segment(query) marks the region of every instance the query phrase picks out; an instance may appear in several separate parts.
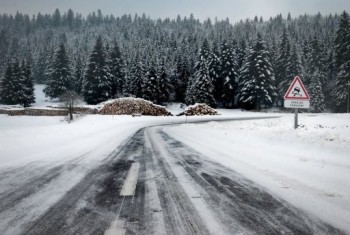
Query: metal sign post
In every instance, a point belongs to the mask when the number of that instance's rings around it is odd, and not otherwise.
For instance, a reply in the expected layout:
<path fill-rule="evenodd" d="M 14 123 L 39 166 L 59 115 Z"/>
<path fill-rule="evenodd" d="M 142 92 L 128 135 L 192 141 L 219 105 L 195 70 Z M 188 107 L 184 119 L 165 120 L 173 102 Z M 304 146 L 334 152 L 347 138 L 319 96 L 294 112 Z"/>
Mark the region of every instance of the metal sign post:
<path fill-rule="evenodd" d="M 306 109 L 310 107 L 310 98 L 302 82 L 301 81 L 300 77 L 296 76 L 284 96 L 284 107 L 287 108 L 294 108 L 294 115 L 295 113 L 294 120 L 294 128 L 297 129 L 298 125 L 298 109 Z"/>
<path fill-rule="evenodd" d="M 294 129 L 297 129 L 298 125 L 298 108 L 295 108 L 294 111 L 295 111 L 294 122 Z"/>

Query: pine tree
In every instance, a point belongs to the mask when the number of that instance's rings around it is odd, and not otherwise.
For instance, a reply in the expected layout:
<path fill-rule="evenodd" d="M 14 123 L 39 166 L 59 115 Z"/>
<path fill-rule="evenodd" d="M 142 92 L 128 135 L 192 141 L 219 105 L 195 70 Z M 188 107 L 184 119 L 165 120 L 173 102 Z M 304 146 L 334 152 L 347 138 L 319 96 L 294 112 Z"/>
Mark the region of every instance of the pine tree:
<path fill-rule="evenodd" d="M 327 79 L 324 54 L 318 39 L 315 36 L 311 43 L 311 48 L 306 68 L 306 79 L 305 83 L 308 89 L 310 94 L 311 106 L 316 112 L 320 112 L 324 111 L 325 106 L 324 85 Z"/>
<path fill-rule="evenodd" d="M 111 95 L 112 97 L 116 97 L 121 96 L 123 92 L 124 80 L 125 79 L 124 64 L 118 43 L 114 40 L 114 44 L 110 54 L 110 60 L 109 65 L 111 76 Z"/>
<path fill-rule="evenodd" d="M 313 74 L 309 75 L 310 77 L 310 84 L 308 87 L 308 89 L 310 93 L 310 100 L 311 106 L 315 112 L 320 112 L 324 111 L 325 107 L 325 100 L 324 93 L 322 85 L 320 78 L 321 77 L 323 76 L 320 72 L 319 70 L 315 70 Z"/>
<path fill-rule="evenodd" d="M 50 67 L 52 63 L 53 55 L 55 54 L 53 49 L 51 46 L 45 45 L 44 45 L 43 49 L 40 51 L 37 59 L 36 62 L 33 67 L 33 77 L 37 84 L 46 84 L 48 78 Z"/>
<path fill-rule="evenodd" d="M 129 83 L 129 93 L 135 96 L 136 97 L 141 98 L 142 96 L 142 90 L 143 78 L 144 74 L 143 67 L 138 54 L 136 54 L 132 62 L 131 67 Z"/>
<path fill-rule="evenodd" d="M 349 17 L 348 13 L 344 11 L 340 17 L 339 29 L 336 33 L 335 44 L 335 64 L 337 72 L 337 75 L 332 93 L 333 101 L 336 111 L 340 111 L 344 112 L 349 110 L 347 102 L 349 102 L 349 96 L 348 92 L 350 84 L 350 24 Z"/>
<path fill-rule="evenodd" d="M 325 88 L 325 94 L 326 106 L 331 106 L 332 104 L 333 97 L 332 96 L 332 91 L 335 85 L 336 75 L 336 68 L 335 63 L 334 52 L 333 50 L 329 50 L 328 53 L 327 61 L 326 62 L 327 65 L 326 70 L 328 84 L 325 84 L 324 90 Z"/>
<path fill-rule="evenodd" d="M 187 105 L 191 105 L 195 103 L 194 95 L 194 91 L 195 87 L 194 88 L 195 79 L 194 77 L 190 77 L 188 81 L 188 83 L 186 93 L 185 102 Z"/>
<path fill-rule="evenodd" d="M 56 9 L 53 15 L 53 20 L 52 18 L 53 23 L 53 27 L 59 27 L 61 24 L 61 15 L 59 9 Z"/>
<path fill-rule="evenodd" d="M 79 54 L 75 60 L 74 73 L 74 79 L 73 77 L 74 85 L 73 89 L 78 95 L 82 94 L 83 85 L 84 77 L 85 63 L 84 63 L 82 58 L 81 57 Z"/>
<path fill-rule="evenodd" d="M 159 81 L 156 72 L 154 63 L 151 63 L 151 64 L 147 72 L 143 81 L 142 90 L 143 94 L 143 98 L 157 104 L 159 104 L 160 96 L 159 84 L 158 83 Z"/>
<path fill-rule="evenodd" d="M 23 89 L 24 91 L 23 93 L 24 95 L 22 103 L 24 107 L 28 107 L 29 106 L 33 103 L 35 102 L 34 87 L 34 82 L 32 76 L 31 66 L 29 62 L 25 63 L 23 60 L 22 64 L 21 69 Z"/>
<path fill-rule="evenodd" d="M 14 104 L 16 104 L 16 100 L 14 100 L 13 87 L 15 86 L 14 82 L 16 81 L 13 81 L 12 68 L 11 64 L 9 65 L 8 65 L 3 78 L 1 80 L 1 86 L 0 99 L 1 103 L 9 105 Z"/>
<path fill-rule="evenodd" d="M 261 108 L 261 104 L 271 105 L 273 101 L 276 96 L 276 89 L 274 85 L 274 73 L 271 65 L 269 61 L 269 55 L 265 48 L 264 42 L 263 42 L 260 34 L 259 33 L 255 44 L 250 51 L 246 59 L 245 63 L 242 67 L 242 69 L 239 81 L 240 81 L 240 96 L 239 100 L 242 107 L 248 109 L 257 108 Z"/>
<path fill-rule="evenodd" d="M 213 48 L 211 52 L 207 61 L 208 65 L 209 75 L 213 82 L 214 88 L 214 98 L 218 101 L 220 102 L 221 101 L 222 83 L 220 75 L 221 75 L 221 66 L 220 55 L 216 42 L 213 43 Z"/>
<path fill-rule="evenodd" d="M 0 30 L 0 66 L 0 74 L 4 74 L 3 73 L 5 69 L 8 55 L 8 51 L 9 45 L 8 34 L 7 32 L 4 28 Z"/>
<path fill-rule="evenodd" d="M 207 39 L 205 38 L 203 42 L 202 46 L 200 50 L 200 56 L 202 56 L 206 62 L 207 60 L 208 62 L 210 55 L 211 57 L 211 53 L 209 43 Z"/>
<path fill-rule="evenodd" d="M 236 67 L 237 77 L 241 76 L 240 75 L 239 73 L 240 73 L 242 67 L 246 56 L 246 52 L 247 48 L 245 40 L 241 40 L 238 46 L 237 45 L 236 54 Z"/>
<path fill-rule="evenodd" d="M 216 107 L 213 93 L 214 89 L 213 83 L 211 78 L 210 78 L 205 58 L 202 55 L 197 65 L 196 66 L 196 71 L 194 75 L 194 82 L 191 89 L 192 89 L 193 101 L 196 103 L 204 103 L 212 107 Z"/>
<path fill-rule="evenodd" d="M 219 98 L 223 103 L 223 107 L 228 108 L 234 106 L 234 97 L 237 92 L 238 83 L 238 78 L 236 69 L 237 67 L 235 51 L 233 45 L 229 45 L 225 40 L 221 47 L 221 73 L 220 78 L 216 84 L 216 96 L 222 96 Z"/>
<path fill-rule="evenodd" d="M 64 44 L 60 44 L 59 48 L 56 53 L 50 72 L 48 82 L 47 80 L 47 85 L 44 90 L 45 95 L 54 98 L 58 98 L 68 91 L 73 90 L 74 85 L 73 82 L 73 77 L 71 71 L 70 65 L 70 61 Z"/>
<path fill-rule="evenodd" d="M 159 73 L 159 87 L 160 95 L 159 99 L 160 103 L 169 102 L 170 97 L 172 88 L 171 83 L 169 79 L 168 75 L 165 69 L 165 64 L 163 61 L 160 66 Z"/>
<path fill-rule="evenodd" d="M 101 36 L 99 36 L 96 41 L 96 43 L 90 56 L 89 61 L 84 79 L 83 88 L 83 93 L 85 101 L 89 104 L 96 104 L 105 101 L 111 97 L 111 81 L 110 77 L 109 68 L 106 61 L 107 56 L 103 45 Z"/>
<path fill-rule="evenodd" d="M 291 52 L 289 51 L 291 50 L 289 38 L 286 28 L 283 28 L 283 33 L 281 37 L 281 43 L 279 47 L 279 53 L 278 57 L 276 61 L 275 72 L 275 85 L 278 89 L 277 90 L 277 102 L 279 102 L 282 104 L 284 94 L 286 91 L 285 86 L 286 88 L 286 84 L 290 83 L 289 77 L 288 79 L 287 77 L 287 69 L 289 62 Z"/>
<path fill-rule="evenodd" d="M 176 75 L 173 80 L 173 86 L 176 94 L 175 101 L 180 102 L 185 102 L 186 92 L 188 88 L 189 87 L 187 87 L 190 75 L 188 63 L 187 58 L 184 56 L 181 57 L 179 55 L 176 62 L 177 64 Z"/>
<path fill-rule="evenodd" d="M 301 64 L 295 45 L 291 51 L 290 50 L 290 55 L 288 59 L 287 60 L 285 75 L 286 76 L 284 80 L 280 81 L 280 82 L 278 85 L 278 90 L 280 91 L 280 95 L 282 95 L 282 96 L 286 93 L 288 88 L 292 82 L 295 77 L 298 76 L 300 77 L 302 73 L 302 68 Z"/>
<path fill-rule="evenodd" d="M 34 101 L 31 97 L 27 97 L 28 91 L 26 87 L 27 83 L 27 79 L 22 75 L 26 75 L 27 71 L 23 71 L 27 68 L 22 68 L 17 60 L 13 63 L 8 65 L 3 80 L 2 78 L 1 91 L 0 98 L 2 103 L 9 105 L 19 105 L 28 106 Z"/>

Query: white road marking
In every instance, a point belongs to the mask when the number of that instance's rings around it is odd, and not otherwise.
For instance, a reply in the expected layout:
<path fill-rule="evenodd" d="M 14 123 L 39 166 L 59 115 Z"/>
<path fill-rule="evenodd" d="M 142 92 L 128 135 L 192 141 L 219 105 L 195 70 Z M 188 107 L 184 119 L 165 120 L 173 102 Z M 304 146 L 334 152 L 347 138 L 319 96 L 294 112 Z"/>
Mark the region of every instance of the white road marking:
<path fill-rule="evenodd" d="M 128 174 L 121 191 L 120 194 L 120 196 L 134 196 L 137 182 L 138 178 L 139 171 L 140 165 L 139 163 L 132 163 L 132 164 L 129 170 Z"/>
<path fill-rule="evenodd" d="M 105 231 L 104 235 L 125 235 L 126 231 L 125 226 L 125 222 L 124 220 L 120 220 L 116 219 L 118 220 L 113 221 L 110 226 L 108 230 Z"/>

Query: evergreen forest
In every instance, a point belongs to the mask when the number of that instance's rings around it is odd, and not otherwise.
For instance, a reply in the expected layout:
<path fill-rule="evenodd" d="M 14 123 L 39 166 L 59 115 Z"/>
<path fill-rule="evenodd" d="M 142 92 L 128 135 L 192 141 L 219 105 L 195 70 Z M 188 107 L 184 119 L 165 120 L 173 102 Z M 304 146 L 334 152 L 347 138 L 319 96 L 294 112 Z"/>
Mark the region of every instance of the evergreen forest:
<path fill-rule="evenodd" d="M 316 112 L 330 111 L 337 112 L 346 112 L 349 98 L 350 76 L 350 18 L 347 12 L 331 15 L 303 15 L 293 17 L 289 14 L 285 16 L 279 15 L 266 19 L 259 17 L 233 22 L 227 20 L 208 19 L 202 22 L 193 16 L 161 19 L 153 19 L 145 15 L 125 15 L 121 16 L 105 15 L 99 10 L 85 17 L 70 10 L 63 12 L 58 9 L 51 14 L 39 14 L 31 16 L 19 13 L 14 15 L 0 14 L 0 102 L 4 104 L 19 104 L 27 106 L 34 102 L 33 84 L 46 84 L 45 93 L 49 98 L 59 98 L 68 92 L 76 92 L 89 104 L 96 104 L 112 98 L 125 97 L 140 97 L 158 104 L 170 102 L 180 102 L 188 104 L 205 103 L 213 107 L 228 108 L 258 109 L 273 107 L 283 107 L 283 96 L 295 76 L 300 76 L 311 98 L 311 111 Z"/>

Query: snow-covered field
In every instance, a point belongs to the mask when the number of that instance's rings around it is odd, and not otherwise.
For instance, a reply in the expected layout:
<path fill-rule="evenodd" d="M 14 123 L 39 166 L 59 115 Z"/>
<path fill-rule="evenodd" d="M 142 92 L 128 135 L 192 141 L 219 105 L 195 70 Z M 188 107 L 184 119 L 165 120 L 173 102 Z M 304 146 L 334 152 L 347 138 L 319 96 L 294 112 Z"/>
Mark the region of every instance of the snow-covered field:
<path fill-rule="evenodd" d="M 293 114 L 259 113 L 219 110 L 222 115 L 218 117 L 188 117 L 187 122 L 193 120 L 219 120 L 226 117 L 233 117 L 240 118 L 251 117 L 282 116 L 273 119 L 217 122 L 213 121 L 203 124 L 182 124 L 178 126 L 163 127 L 165 131 L 175 138 L 190 146 L 207 157 L 224 165 L 240 173 L 264 187 L 274 194 L 290 202 L 296 206 L 350 233 L 350 114 L 300 114 L 299 119 L 301 126 L 298 130 L 293 130 Z M 81 117 L 69 124 L 61 117 L 37 117 L 23 116 L 11 117 L 0 114 L 0 171 L 33 163 L 49 166 L 76 159 L 84 155 L 84 163 L 89 169 L 105 158 L 140 128 L 158 124 L 186 122 L 186 117 L 150 117 L 106 116 L 94 115 Z"/>

